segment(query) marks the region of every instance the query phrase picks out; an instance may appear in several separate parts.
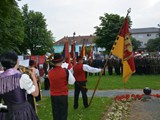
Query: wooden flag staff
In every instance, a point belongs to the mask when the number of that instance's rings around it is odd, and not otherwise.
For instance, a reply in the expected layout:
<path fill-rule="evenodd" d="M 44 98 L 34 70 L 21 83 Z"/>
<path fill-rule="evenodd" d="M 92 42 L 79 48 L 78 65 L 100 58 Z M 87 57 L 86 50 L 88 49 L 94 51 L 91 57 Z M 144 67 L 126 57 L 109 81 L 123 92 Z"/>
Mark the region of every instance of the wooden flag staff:
<path fill-rule="evenodd" d="M 102 76 L 102 72 L 101 70 L 99 77 L 99 78 L 96 85 L 91 98 L 89 103 L 89 107 L 90 106 L 96 91 Z M 107 66 L 108 60 L 109 59 L 111 55 L 111 51 L 107 59 L 106 60 L 105 64 L 103 68 L 104 70 Z"/>

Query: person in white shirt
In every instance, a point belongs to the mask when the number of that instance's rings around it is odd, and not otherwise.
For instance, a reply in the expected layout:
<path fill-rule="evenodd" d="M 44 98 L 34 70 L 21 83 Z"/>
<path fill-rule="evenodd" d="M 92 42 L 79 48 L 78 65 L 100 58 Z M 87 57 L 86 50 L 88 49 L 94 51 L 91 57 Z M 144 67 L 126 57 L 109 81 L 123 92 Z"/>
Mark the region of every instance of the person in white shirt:
<path fill-rule="evenodd" d="M 83 57 L 79 56 L 77 58 L 77 63 L 73 68 L 73 74 L 76 80 L 75 84 L 74 99 L 74 109 L 77 109 L 78 107 L 78 103 L 79 95 L 80 91 L 82 94 L 83 104 L 86 109 L 89 106 L 88 103 L 87 91 L 86 84 L 87 81 L 86 72 L 95 73 L 102 72 L 102 74 L 104 70 L 102 69 L 92 67 L 86 64 L 83 64 Z"/>

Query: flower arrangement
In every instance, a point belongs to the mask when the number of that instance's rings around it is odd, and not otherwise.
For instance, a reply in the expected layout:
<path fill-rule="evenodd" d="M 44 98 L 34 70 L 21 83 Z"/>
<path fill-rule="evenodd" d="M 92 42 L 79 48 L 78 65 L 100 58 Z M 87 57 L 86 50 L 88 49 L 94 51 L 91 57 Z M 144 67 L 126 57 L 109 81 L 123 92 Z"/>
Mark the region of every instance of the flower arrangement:
<path fill-rule="evenodd" d="M 139 95 L 141 94 L 130 94 L 132 95 L 128 94 L 124 94 L 126 95 L 118 95 L 114 97 L 114 101 L 110 112 L 108 114 L 108 118 L 105 120 L 122 120 L 127 119 L 127 117 L 129 113 L 129 109 L 128 109 L 130 105 L 130 102 L 134 100 L 140 100 L 143 96 L 145 94 Z"/>
<path fill-rule="evenodd" d="M 151 94 L 151 96 L 155 97 L 160 98 L 160 94 Z"/>
<path fill-rule="evenodd" d="M 143 94 L 139 95 L 141 94 L 133 94 L 129 95 L 131 94 L 127 94 L 125 95 L 118 95 L 114 97 L 114 100 L 117 101 L 126 101 L 135 100 L 139 100 L 145 95 Z"/>
<path fill-rule="evenodd" d="M 123 95 L 118 95 L 114 97 L 114 101 L 110 112 L 109 112 L 107 116 L 109 117 L 105 120 L 126 120 L 129 114 L 129 110 L 130 102 L 134 100 L 141 100 L 144 95 L 145 94 L 127 94 Z M 155 97 L 160 98 L 160 94 L 151 94 L 149 95 Z"/>

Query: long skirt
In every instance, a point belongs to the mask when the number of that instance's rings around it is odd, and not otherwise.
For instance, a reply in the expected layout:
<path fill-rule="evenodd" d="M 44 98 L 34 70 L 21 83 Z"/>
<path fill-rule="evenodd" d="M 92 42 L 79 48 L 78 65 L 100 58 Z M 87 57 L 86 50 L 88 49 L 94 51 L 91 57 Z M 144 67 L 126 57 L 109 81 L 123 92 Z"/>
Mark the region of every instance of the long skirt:
<path fill-rule="evenodd" d="M 0 120 L 38 120 L 38 118 L 35 111 L 34 110 L 31 105 L 27 102 L 24 103 L 12 105 L 7 105 L 8 107 L 8 111 L 2 112 L 4 111 L 0 112 Z"/>

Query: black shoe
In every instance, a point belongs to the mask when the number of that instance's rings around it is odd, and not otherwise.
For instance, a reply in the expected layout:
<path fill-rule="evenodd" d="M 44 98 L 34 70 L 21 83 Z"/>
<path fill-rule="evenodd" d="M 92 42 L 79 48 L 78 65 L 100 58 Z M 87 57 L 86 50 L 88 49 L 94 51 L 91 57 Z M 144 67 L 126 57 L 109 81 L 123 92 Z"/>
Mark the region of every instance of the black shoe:
<path fill-rule="evenodd" d="M 83 106 L 86 108 L 87 108 L 90 106 L 88 105 Z"/>
<path fill-rule="evenodd" d="M 74 106 L 74 109 L 77 109 L 78 107 L 79 106 Z"/>

